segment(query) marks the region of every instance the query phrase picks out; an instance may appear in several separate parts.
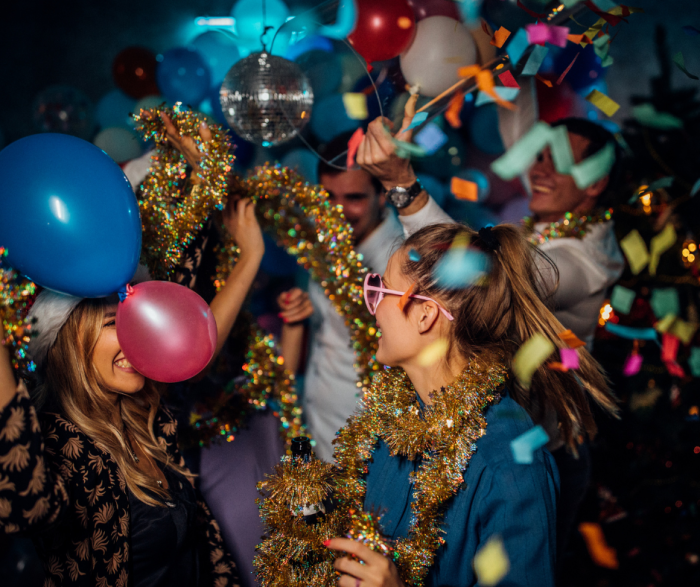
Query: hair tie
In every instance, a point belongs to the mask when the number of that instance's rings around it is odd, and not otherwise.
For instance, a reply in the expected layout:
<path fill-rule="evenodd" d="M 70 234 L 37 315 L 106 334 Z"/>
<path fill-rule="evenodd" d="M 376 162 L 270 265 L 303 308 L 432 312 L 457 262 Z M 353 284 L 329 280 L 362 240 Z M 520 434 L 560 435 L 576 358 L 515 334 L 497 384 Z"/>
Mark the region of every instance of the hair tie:
<path fill-rule="evenodd" d="M 488 225 L 481 228 L 478 233 L 480 239 L 485 249 L 491 252 L 494 252 L 500 249 L 500 244 L 497 236 L 492 230 L 492 225 Z"/>

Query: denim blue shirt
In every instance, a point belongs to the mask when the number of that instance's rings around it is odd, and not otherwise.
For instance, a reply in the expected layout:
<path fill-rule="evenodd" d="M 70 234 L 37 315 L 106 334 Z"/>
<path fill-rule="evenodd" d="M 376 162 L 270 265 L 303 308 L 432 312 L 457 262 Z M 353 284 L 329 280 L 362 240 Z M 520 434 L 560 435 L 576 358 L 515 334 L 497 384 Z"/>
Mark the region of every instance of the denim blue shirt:
<path fill-rule="evenodd" d="M 554 587 L 556 516 L 556 500 L 559 488 L 559 477 L 553 457 L 545 448 L 535 450 L 533 464 L 523 465 L 514 462 L 509 442 L 534 426 L 530 416 L 508 395 L 496 405 L 491 406 L 486 413 L 487 426 L 485 435 L 477 441 L 477 450 L 472 456 L 464 476 L 465 484 L 448 503 L 442 526 L 446 543 L 440 547 L 426 581 L 426 587 L 466 587 L 478 584 L 472 565 L 472 558 L 491 536 L 500 535 L 510 562 L 510 571 L 498 585 L 504 587 L 525 586 Z M 368 470 L 365 509 L 382 512 L 381 524 L 387 536 L 393 539 L 407 536 L 411 515 L 412 490 L 408 475 L 419 468 L 420 462 L 390 455 L 387 445 L 380 440 Z"/>

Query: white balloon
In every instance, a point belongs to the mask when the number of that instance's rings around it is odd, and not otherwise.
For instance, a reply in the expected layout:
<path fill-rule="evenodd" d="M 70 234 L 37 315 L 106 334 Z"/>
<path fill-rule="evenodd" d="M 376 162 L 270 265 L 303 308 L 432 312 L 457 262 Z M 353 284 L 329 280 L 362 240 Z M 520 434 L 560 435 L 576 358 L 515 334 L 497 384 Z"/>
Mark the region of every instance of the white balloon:
<path fill-rule="evenodd" d="M 122 163 L 141 156 L 141 142 L 136 134 L 129 130 L 118 127 L 110 127 L 99 132 L 94 139 L 93 143 L 107 154 L 117 163 Z"/>
<path fill-rule="evenodd" d="M 405 79 L 410 86 L 418 85 L 421 96 L 435 97 L 460 80 L 457 71 L 460 67 L 472 65 L 477 62 L 477 49 L 471 33 L 462 23 L 446 16 L 432 16 L 419 21 L 416 26 L 416 33 L 412 44 L 400 57 L 400 67 Z"/>

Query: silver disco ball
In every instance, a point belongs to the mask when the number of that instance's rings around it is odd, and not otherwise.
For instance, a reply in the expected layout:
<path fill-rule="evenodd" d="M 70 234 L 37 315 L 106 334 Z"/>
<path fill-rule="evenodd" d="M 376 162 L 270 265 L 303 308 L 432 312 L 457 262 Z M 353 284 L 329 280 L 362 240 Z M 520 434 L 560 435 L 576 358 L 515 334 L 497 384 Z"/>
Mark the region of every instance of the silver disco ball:
<path fill-rule="evenodd" d="M 291 139 L 300 131 L 309 120 L 313 103 L 313 91 L 306 77 L 296 64 L 283 58 L 263 52 L 252 54 L 234 64 L 228 72 L 220 89 L 220 100 L 223 112 L 228 123 L 235 132 L 248 141 L 267 147 L 279 144 Z"/>

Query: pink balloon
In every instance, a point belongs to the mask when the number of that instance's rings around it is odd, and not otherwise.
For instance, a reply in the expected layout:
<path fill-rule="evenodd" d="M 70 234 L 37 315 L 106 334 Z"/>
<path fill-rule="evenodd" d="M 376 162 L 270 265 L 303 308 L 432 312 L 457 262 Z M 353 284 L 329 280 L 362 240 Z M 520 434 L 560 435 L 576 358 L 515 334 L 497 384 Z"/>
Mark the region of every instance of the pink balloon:
<path fill-rule="evenodd" d="M 446 16 L 457 20 L 461 20 L 459 11 L 457 4 L 454 0 L 407 0 L 415 14 L 417 22 L 426 18 L 433 16 Z"/>
<path fill-rule="evenodd" d="M 191 378 L 205 368 L 215 351 L 217 340 L 217 329 L 214 317 L 207 303 L 197 294 L 186 287 L 174 283 L 161 281 L 151 281 L 134 285 L 125 300 L 119 303 L 116 316 L 117 336 L 124 355 L 137 371 L 149 379 L 169 383 L 181 381 Z"/>

